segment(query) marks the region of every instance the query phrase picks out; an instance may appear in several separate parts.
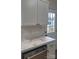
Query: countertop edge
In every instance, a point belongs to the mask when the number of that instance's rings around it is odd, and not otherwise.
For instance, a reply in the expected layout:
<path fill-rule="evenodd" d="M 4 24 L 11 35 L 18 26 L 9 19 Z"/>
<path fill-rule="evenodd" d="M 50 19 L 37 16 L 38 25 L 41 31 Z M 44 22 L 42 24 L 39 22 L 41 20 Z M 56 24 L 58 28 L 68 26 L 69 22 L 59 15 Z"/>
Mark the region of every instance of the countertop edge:
<path fill-rule="evenodd" d="M 40 45 L 34 47 L 28 48 L 30 49 L 21 50 L 21 53 L 23 53 L 33 49 L 37 48 L 41 46 L 46 45 L 54 41 L 56 41 L 54 40 L 56 39 L 52 40 L 48 42 L 46 42 Z"/>

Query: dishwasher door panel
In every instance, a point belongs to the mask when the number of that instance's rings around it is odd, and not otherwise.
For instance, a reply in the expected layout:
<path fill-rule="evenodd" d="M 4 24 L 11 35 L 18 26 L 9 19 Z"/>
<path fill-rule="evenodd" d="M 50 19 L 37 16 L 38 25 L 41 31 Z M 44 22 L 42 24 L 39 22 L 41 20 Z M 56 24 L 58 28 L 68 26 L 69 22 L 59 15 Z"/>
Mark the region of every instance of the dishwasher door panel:
<path fill-rule="evenodd" d="M 47 50 L 43 50 L 45 51 L 41 51 L 41 52 L 29 57 L 26 59 L 47 59 Z"/>

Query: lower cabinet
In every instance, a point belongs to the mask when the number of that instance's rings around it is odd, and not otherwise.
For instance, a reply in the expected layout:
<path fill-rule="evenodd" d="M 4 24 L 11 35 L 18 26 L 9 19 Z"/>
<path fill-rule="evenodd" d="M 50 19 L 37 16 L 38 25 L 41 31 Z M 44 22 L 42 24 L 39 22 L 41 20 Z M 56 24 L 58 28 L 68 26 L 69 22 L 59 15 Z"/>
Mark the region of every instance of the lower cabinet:
<path fill-rule="evenodd" d="M 43 46 L 42 46 L 33 50 L 23 53 L 22 54 L 22 59 L 47 59 L 47 46 L 45 45 Z"/>

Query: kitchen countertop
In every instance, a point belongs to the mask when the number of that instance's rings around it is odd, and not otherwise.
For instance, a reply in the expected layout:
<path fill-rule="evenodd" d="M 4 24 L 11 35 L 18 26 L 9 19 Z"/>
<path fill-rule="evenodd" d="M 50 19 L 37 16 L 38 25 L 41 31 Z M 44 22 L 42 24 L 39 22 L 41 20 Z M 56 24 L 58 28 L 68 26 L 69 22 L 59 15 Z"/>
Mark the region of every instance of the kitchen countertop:
<path fill-rule="evenodd" d="M 52 38 L 47 36 L 44 36 L 34 39 L 29 40 L 25 39 L 21 41 L 21 52 L 24 53 L 25 52 L 36 48 L 49 43 L 54 41 L 55 39 Z"/>

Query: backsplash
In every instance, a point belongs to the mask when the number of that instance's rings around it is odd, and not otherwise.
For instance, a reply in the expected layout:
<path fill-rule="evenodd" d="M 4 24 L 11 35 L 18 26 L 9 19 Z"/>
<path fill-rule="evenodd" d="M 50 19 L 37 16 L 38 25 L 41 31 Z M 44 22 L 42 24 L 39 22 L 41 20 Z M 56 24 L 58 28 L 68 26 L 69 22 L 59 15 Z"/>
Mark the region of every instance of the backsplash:
<path fill-rule="evenodd" d="M 46 27 L 47 29 L 47 26 L 43 25 L 36 25 L 34 26 L 22 26 L 21 29 L 21 39 L 23 40 L 27 39 L 31 39 L 45 35 L 45 31 L 47 31 Z"/>

